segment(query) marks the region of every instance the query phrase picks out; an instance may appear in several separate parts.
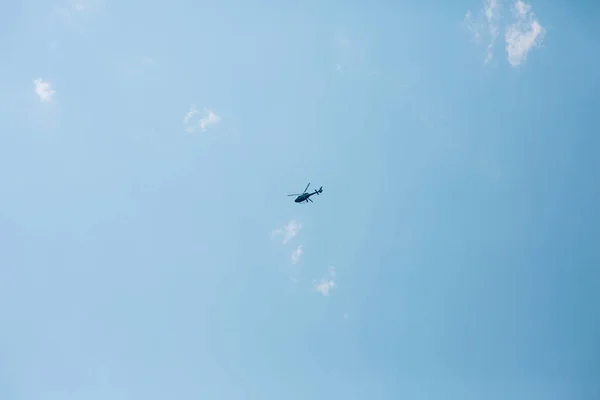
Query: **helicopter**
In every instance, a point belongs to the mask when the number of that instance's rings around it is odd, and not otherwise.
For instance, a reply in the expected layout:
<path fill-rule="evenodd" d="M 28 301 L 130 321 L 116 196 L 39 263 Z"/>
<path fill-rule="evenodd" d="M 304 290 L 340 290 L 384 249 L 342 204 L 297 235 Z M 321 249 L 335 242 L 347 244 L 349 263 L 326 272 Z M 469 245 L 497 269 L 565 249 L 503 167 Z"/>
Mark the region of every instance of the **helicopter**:
<path fill-rule="evenodd" d="M 309 202 L 313 202 L 313 201 L 310 197 L 315 194 L 319 195 L 323 190 L 322 191 L 322 186 L 317 190 L 311 193 L 307 193 L 306 191 L 310 184 L 310 182 L 306 187 L 302 194 L 290 194 L 287 196 L 297 196 L 295 200 L 293 200 L 297 203 L 306 202 L 311 201 Z"/>

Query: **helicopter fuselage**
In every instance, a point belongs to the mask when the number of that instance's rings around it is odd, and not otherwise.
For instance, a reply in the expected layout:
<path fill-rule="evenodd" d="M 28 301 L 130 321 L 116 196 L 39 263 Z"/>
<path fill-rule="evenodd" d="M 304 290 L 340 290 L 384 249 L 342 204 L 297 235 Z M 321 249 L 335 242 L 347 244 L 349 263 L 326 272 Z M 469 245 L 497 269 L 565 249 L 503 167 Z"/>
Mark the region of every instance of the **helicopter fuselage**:
<path fill-rule="evenodd" d="M 300 195 L 294 200 L 296 203 L 300 203 L 306 201 L 308 201 L 309 198 L 317 192 L 312 192 L 314 193 L 305 193 Z"/>
<path fill-rule="evenodd" d="M 300 194 L 289 194 L 288 196 L 297 196 L 294 201 L 295 203 L 299 203 L 308 202 L 308 201 L 312 202 L 312 199 L 310 199 L 311 196 L 315 194 L 319 194 L 323 192 L 322 186 L 317 190 L 311 193 L 306 192 L 310 183 L 309 183 L 305 189 L 304 193 Z"/>

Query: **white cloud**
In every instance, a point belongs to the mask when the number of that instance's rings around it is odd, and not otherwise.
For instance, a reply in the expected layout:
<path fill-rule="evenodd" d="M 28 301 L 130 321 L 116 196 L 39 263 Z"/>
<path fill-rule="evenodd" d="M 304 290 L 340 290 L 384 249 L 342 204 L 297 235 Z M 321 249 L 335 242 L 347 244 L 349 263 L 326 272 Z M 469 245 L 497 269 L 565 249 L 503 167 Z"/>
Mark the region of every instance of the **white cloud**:
<path fill-rule="evenodd" d="M 526 17 L 531 8 L 531 6 L 519 0 L 519 1 L 516 2 L 514 6 L 517 17 L 522 18 Z"/>
<path fill-rule="evenodd" d="M 507 28 L 505 33 L 506 49 L 508 57 L 508 62 L 514 67 L 520 66 L 526 59 L 528 54 L 532 48 L 540 45 L 546 32 L 537 19 L 535 18 L 530 5 L 518 0 L 513 7 L 513 14 L 517 21 L 512 24 Z"/>
<path fill-rule="evenodd" d="M 329 268 L 329 276 L 321 279 L 320 281 L 315 283 L 314 286 L 315 290 L 320 293 L 324 296 L 329 296 L 330 291 L 335 285 L 334 276 L 335 278 L 335 269 L 333 266 Z"/>
<path fill-rule="evenodd" d="M 477 42 L 479 41 L 481 34 L 480 29 L 481 31 L 481 26 L 474 21 L 472 13 L 469 9 L 464 18 L 464 22 L 467 28 L 473 37 L 474 41 Z"/>
<path fill-rule="evenodd" d="M 539 21 L 535 18 L 530 5 L 521 0 L 517 0 L 511 7 L 511 19 L 510 24 L 505 25 L 506 29 L 505 33 L 506 51 L 508 55 L 508 61 L 513 67 L 517 67 L 524 62 L 528 54 L 533 47 L 538 46 L 541 42 L 545 33 L 545 29 L 540 25 Z M 500 7 L 500 0 L 483 0 L 483 8 L 476 18 L 470 10 L 465 15 L 464 22 L 467 28 L 473 37 L 476 43 L 480 43 L 483 38 L 487 38 L 486 55 L 484 63 L 487 64 L 492 60 L 494 47 L 496 41 L 499 35 Z"/>
<path fill-rule="evenodd" d="M 82 19 L 85 15 L 96 12 L 100 12 L 105 8 L 104 0 L 66 0 L 57 4 L 53 7 L 52 14 L 53 17 L 72 28 L 82 27 L 80 24 L 86 20 Z"/>
<path fill-rule="evenodd" d="M 484 0 L 484 11 L 488 25 L 489 33 L 490 37 L 490 41 L 487 47 L 487 53 L 485 61 L 486 65 L 492 59 L 493 55 L 493 46 L 498 36 L 498 28 L 495 23 L 496 16 L 498 8 L 497 0 Z"/>
<path fill-rule="evenodd" d="M 206 110 L 207 114 L 206 116 L 200 119 L 200 129 L 204 131 L 210 126 L 214 124 L 216 124 L 220 122 L 221 118 L 212 111 L 210 110 Z"/>
<path fill-rule="evenodd" d="M 303 254 L 303 247 L 304 246 L 300 245 L 292 252 L 291 259 L 292 263 L 296 264 L 297 263 L 298 263 L 300 259 Z"/>
<path fill-rule="evenodd" d="M 51 85 L 47 82 L 44 81 L 40 78 L 36 78 L 33 82 L 36 94 L 37 94 L 41 101 L 47 102 L 51 101 L 51 100 L 55 93 L 55 90 L 51 88 Z"/>
<path fill-rule="evenodd" d="M 196 105 L 192 105 L 189 110 L 184 117 L 183 123 L 186 127 L 186 131 L 190 133 L 195 132 L 198 128 L 202 131 L 206 131 L 210 126 L 218 124 L 221 120 L 221 117 L 214 113 L 214 111 L 206 109 L 204 111 L 205 115 L 199 119 L 194 118 L 198 115 L 198 111 L 195 106 Z"/>
<path fill-rule="evenodd" d="M 488 38 L 487 43 L 486 57 L 484 63 L 489 63 L 493 57 L 493 49 L 499 33 L 499 29 L 497 23 L 500 8 L 498 0 L 484 0 L 482 12 L 478 17 L 474 17 L 472 12 L 468 10 L 464 18 L 464 22 L 467 28 L 473 37 L 475 42 L 479 43 L 484 34 Z"/>
<path fill-rule="evenodd" d="M 187 124 L 190 119 L 195 115 L 197 114 L 197 111 L 195 105 L 193 105 L 189 108 L 191 109 L 186 114 L 184 118 L 184 124 Z"/>
<path fill-rule="evenodd" d="M 302 225 L 294 220 L 290 220 L 287 224 L 283 226 L 283 228 L 276 229 L 272 232 L 272 236 L 282 236 L 283 238 L 282 240 L 284 244 L 288 242 L 296 236 L 302 227 Z"/>

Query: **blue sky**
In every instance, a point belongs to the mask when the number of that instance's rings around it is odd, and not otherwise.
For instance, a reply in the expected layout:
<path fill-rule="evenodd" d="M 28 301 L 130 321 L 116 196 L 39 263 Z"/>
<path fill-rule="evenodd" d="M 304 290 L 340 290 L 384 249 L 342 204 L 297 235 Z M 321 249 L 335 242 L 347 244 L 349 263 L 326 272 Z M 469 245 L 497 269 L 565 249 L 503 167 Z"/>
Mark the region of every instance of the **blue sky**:
<path fill-rule="evenodd" d="M 0 189 L 0 396 L 3 400 L 64 399 L 368 399 L 600 399 L 600 227 L 599 89 L 600 5 L 593 1 L 524 3 L 511 1 L 332 2 L 196 1 L 24 0 L 3 4 L 0 16 Z M 287 194 L 299 192 L 308 182 L 325 190 L 309 204 L 295 204 Z"/>

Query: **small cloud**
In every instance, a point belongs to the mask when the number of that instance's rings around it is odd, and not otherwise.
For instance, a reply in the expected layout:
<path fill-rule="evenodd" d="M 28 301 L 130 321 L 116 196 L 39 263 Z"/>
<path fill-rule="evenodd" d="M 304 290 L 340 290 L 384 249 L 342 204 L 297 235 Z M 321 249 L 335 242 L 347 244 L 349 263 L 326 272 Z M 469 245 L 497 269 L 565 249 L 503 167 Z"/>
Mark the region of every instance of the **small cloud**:
<path fill-rule="evenodd" d="M 195 106 L 196 105 L 192 105 L 189 110 L 184 117 L 183 123 L 186 127 L 186 131 L 190 133 L 195 132 L 198 128 L 202 131 L 206 131 L 210 126 L 217 124 L 221 121 L 221 117 L 216 114 L 211 110 L 205 109 L 204 111 L 205 115 L 199 119 L 194 118 L 198 115 L 198 111 Z"/>
<path fill-rule="evenodd" d="M 36 94 L 37 94 L 41 101 L 47 102 L 51 101 L 51 100 L 55 93 L 55 90 L 51 88 L 51 85 L 47 82 L 44 81 L 40 78 L 38 78 L 33 81 Z"/>
<path fill-rule="evenodd" d="M 320 293 L 324 296 L 329 296 L 330 291 L 335 285 L 334 279 L 335 275 L 335 268 L 330 266 L 329 271 L 329 276 L 321 279 L 320 281 L 315 283 L 314 287 L 316 291 Z"/>
<path fill-rule="evenodd" d="M 197 112 L 195 105 L 192 105 L 189 110 L 184 117 L 184 124 L 187 124 L 188 122 Z"/>
<path fill-rule="evenodd" d="M 329 296 L 329 294 L 330 290 L 334 287 L 335 283 L 334 281 L 330 279 L 330 280 L 323 279 L 315 285 L 315 290 L 322 294 L 324 296 Z"/>
<path fill-rule="evenodd" d="M 344 313 L 343 316 L 343 317 L 346 321 L 349 317 L 349 314 L 348 313 Z"/>
<path fill-rule="evenodd" d="M 507 28 L 505 33 L 506 49 L 508 57 L 508 62 L 514 67 L 518 67 L 526 60 L 527 56 L 531 49 L 541 44 L 546 32 L 534 15 L 530 5 L 518 0 L 514 5 L 512 10 L 514 17 L 518 20 Z"/>
<path fill-rule="evenodd" d="M 490 37 L 490 41 L 487 47 L 487 54 L 485 60 L 486 64 L 490 62 L 493 56 L 493 52 L 492 54 L 494 44 L 498 36 L 498 28 L 496 25 L 495 21 L 498 8 L 497 0 L 484 0 L 484 12 L 488 25 L 489 33 Z"/>
<path fill-rule="evenodd" d="M 291 259 L 292 263 L 296 264 L 297 263 L 298 263 L 300 259 L 303 254 L 303 247 L 304 246 L 300 245 L 292 252 Z"/>
<path fill-rule="evenodd" d="M 521 0 L 517 0 L 511 7 L 511 21 L 510 25 L 506 26 L 505 33 L 506 51 L 508 55 L 508 61 L 513 67 L 517 67 L 524 62 L 528 54 L 533 47 L 539 46 L 545 34 L 545 30 L 534 16 L 530 5 Z M 467 28 L 473 37 L 475 42 L 479 43 L 484 36 L 488 38 L 486 54 L 484 63 L 487 64 L 492 60 L 494 45 L 499 35 L 500 5 L 500 0 L 483 0 L 483 8 L 476 18 L 470 10 L 465 15 L 464 22 Z"/>
<path fill-rule="evenodd" d="M 272 233 L 273 237 L 279 236 L 283 236 L 282 242 L 285 244 L 295 237 L 298 233 L 302 227 L 302 225 L 294 220 L 291 220 L 282 228 L 274 230 Z"/>
<path fill-rule="evenodd" d="M 220 122 L 221 118 L 212 111 L 210 110 L 206 110 L 207 114 L 206 116 L 200 119 L 200 129 L 204 131 L 210 126 L 214 124 L 216 124 Z"/>
<path fill-rule="evenodd" d="M 473 37 L 473 38 L 475 42 L 479 41 L 480 36 L 481 36 L 480 32 L 480 28 L 475 22 L 473 18 L 472 13 L 469 9 L 464 18 L 464 23 L 467 28 Z"/>
<path fill-rule="evenodd" d="M 517 17 L 521 18 L 525 18 L 530 10 L 531 6 L 519 0 L 515 3 L 514 7 Z"/>
<path fill-rule="evenodd" d="M 65 0 L 54 6 L 52 13 L 53 17 L 74 28 L 78 26 L 81 27 L 79 24 L 83 22 L 82 17 L 86 14 L 92 13 L 96 11 L 101 11 L 104 7 L 104 0 Z"/>
<path fill-rule="evenodd" d="M 484 35 L 488 37 L 488 41 L 486 55 L 484 63 L 487 64 L 493 59 L 493 48 L 499 33 L 499 29 L 497 25 L 497 21 L 500 7 L 499 8 L 498 0 L 484 0 L 482 12 L 476 18 L 470 10 L 468 10 L 464 18 L 464 23 L 471 34 L 475 42 L 479 43 Z"/>

